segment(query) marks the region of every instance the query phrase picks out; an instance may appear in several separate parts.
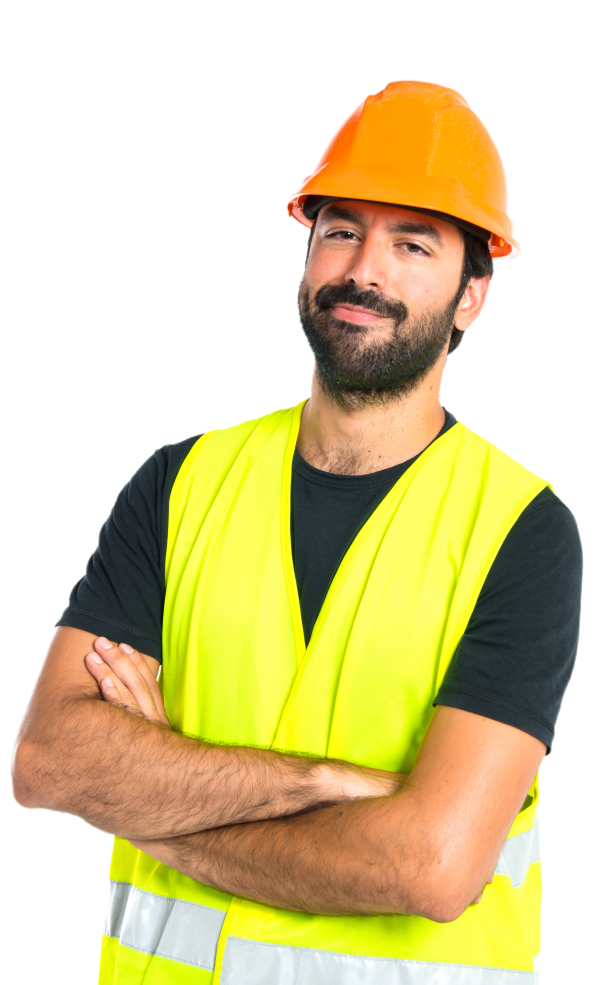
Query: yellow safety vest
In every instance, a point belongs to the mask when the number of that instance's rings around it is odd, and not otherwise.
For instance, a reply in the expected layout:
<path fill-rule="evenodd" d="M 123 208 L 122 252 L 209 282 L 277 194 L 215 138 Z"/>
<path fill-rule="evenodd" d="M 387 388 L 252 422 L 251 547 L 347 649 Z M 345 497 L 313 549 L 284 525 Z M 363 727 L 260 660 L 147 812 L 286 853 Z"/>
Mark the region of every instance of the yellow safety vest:
<path fill-rule="evenodd" d="M 173 727 L 211 742 L 271 748 L 340 759 L 387 770 L 410 772 L 432 710 L 432 702 L 469 619 L 486 576 L 503 540 L 523 510 L 547 484 L 458 422 L 430 445 L 399 479 L 356 536 L 335 575 L 306 649 L 291 551 L 290 530 L 291 462 L 299 430 L 302 405 L 199 438 L 181 467 L 170 498 L 164 622 L 163 695 Z M 111 899 L 101 961 L 100 985 L 416 985 L 524 985 L 535 982 L 534 959 L 539 951 L 541 880 L 535 813 L 538 797 L 536 780 L 499 857 L 493 884 L 455 921 L 442 924 L 412 915 L 354 916 L 316 915 L 272 907 L 218 892 L 159 863 L 117 838 L 111 868 Z"/>

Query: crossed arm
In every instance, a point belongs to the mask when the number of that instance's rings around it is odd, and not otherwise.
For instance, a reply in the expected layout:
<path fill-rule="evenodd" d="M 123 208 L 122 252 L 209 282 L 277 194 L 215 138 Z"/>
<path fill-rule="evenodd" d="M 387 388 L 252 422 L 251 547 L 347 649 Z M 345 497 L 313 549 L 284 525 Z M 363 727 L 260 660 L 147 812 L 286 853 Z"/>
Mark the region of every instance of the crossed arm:
<path fill-rule="evenodd" d="M 219 889 L 278 906 L 321 913 L 416 913 L 442 922 L 454 919 L 484 890 L 516 813 L 520 810 L 545 751 L 543 743 L 519 730 L 460 710 L 439 706 L 433 715 L 414 768 L 408 779 L 344 764 L 286 756 L 262 750 L 216 747 L 171 732 L 155 682 L 156 661 L 114 646 L 106 650 L 90 633 L 60 629 L 24 725 L 16 762 L 16 794 L 21 803 L 69 811 L 124 837 L 158 860 Z M 49 715 L 43 705 L 57 689 L 58 672 L 61 714 Z M 91 689 L 87 668 L 97 681 Z"/>

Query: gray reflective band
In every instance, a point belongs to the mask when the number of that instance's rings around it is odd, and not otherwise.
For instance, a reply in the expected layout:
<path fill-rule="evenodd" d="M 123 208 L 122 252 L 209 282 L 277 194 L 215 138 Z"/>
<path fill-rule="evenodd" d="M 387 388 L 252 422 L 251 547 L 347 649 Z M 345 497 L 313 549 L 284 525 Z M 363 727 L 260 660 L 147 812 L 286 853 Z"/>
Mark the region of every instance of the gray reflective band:
<path fill-rule="evenodd" d="M 186 901 L 166 897 L 146 892 L 126 883 L 111 881 L 109 908 L 105 931 L 107 936 L 119 938 L 121 943 L 127 947 L 212 971 L 215 965 L 216 951 L 225 912 Z"/>
<path fill-rule="evenodd" d="M 508 875 L 514 888 L 520 886 L 526 879 L 529 867 L 534 863 L 540 860 L 540 853 L 538 820 L 535 816 L 534 826 L 526 832 L 507 839 L 497 863 L 494 874 Z"/>
<path fill-rule="evenodd" d="M 294 947 L 256 942 L 230 936 L 226 943 L 220 985 L 331 985 L 336 982 L 346 985 L 517 985 L 521 982 L 536 985 L 537 973 L 465 965 L 348 955 L 302 947 Z M 105 933 L 120 940 L 125 946 L 210 971 L 214 970 L 218 942 L 225 916 L 224 911 L 143 891 L 127 883 L 111 882 L 110 902 Z M 540 859 L 538 829 L 536 819 L 534 827 L 506 841 L 494 873 L 509 877 L 514 888 L 525 881 L 530 866 Z"/>
<path fill-rule="evenodd" d="M 224 953 L 220 985 L 335 985 L 441 985 L 536 985 L 537 979 L 533 972 L 517 971 L 478 966 L 386 958 L 369 958 L 299 947 L 282 946 L 228 937 Z"/>

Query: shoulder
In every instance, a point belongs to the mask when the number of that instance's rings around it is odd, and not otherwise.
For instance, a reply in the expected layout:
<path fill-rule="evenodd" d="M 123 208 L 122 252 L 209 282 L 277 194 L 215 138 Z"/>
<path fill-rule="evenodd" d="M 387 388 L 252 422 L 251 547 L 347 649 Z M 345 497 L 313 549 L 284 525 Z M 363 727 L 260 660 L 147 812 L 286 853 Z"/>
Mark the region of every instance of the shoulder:
<path fill-rule="evenodd" d="M 498 444 L 493 439 L 488 437 L 457 418 L 456 423 L 459 442 L 473 455 L 478 458 L 497 463 L 520 474 L 529 475 L 541 480 L 548 484 L 549 480 L 534 469 L 517 458 L 509 451 Z"/>
<path fill-rule="evenodd" d="M 163 496 L 167 487 L 171 487 L 183 463 L 201 435 L 196 435 L 172 444 L 167 444 L 159 448 L 148 458 L 141 465 L 134 474 L 124 490 L 130 502 L 139 497 L 146 500 L 150 498 L 154 500 L 157 495 Z"/>
<path fill-rule="evenodd" d="M 261 439 L 280 431 L 289 430 L 299 423 L 306 399 L 299 404 L 270 412 L 257 417 L 216 429 L 210 433 L 212 445 L 222 442 L 229 443 L 246 442 L 250 436 L 255 435 Z"/>
<path fill-rule="evenodd" d="M 465 462 L 465 475 L 470 477 L 473 482 L 478 475 L 482 488 L 488 486 L 495 499 L 515 492 L 517 499 L 517 508 L 502 542 L 508 551 L 510 545 L 530 542 L 534 540 L 550 549 L 557 548 L 557 552 L 565 547 L 571 548 L 574 554 L 580 553 L 580 540 L 576 519 L 566 504 L 556 495 L 546 478 L 542 478 L 508 455 L 494 444 L 460 424 L 458 430 L 459 459 Z"/>
<path fill-rule="evenodd" d="M 206 432 L 192 447 L 178 475 L 177 487 L 179 491 L 186 488 L 200 479 L 204 482 L 207 475 L 212 474 L 214 478 L 233 465 L 234 461 L 242 454 L 251 460 L 267 449 L 278 450 L 286 447 L 298 430 L 302 411 L 305 401 L 295 406 L 271 412 L 262 416 Z"/>
<path fill-rule="evenodd" d="M 518 552 L 525 555 L 527 560 L 542 566 L 546 559 L 555 558 L 563 562 L 565 567 L 571 566 L 581 568 L 582 558 L 582 547 L 577 523 L 573 514 L 566 504 L 547 486 L 538 493 L 524 509 L 509 532 L 501 548 L 502 554 L 514 555 Z"/>
<path fill-rule="evenodd" d="M 573 526 L 577 524 L 569 507 L 561 500 L 550 486 L 546 486 L 528 505 L 524 511 L 523 517 L 532 516 L 544 510 L 547 516 L 563 517 L 569 523 Z"/>

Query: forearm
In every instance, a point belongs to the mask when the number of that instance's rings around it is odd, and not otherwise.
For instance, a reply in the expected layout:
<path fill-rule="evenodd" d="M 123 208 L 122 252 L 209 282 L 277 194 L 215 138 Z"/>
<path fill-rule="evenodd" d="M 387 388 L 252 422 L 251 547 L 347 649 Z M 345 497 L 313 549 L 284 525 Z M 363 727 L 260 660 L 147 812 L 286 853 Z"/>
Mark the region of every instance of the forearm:
<path fill-rule="evenodd" d="M 25 795 L 19 799 L 27 806 L 44 807 L 76 814 L 99 828 L 130 838 L 163 838 L 241 822 L 293 814 L 321 804 L 370 794 L 353 791 L 358 781 L 354 767 L 249 748 L 214 746 L 183 735 L 93 697 L 84 696 L 65 701 L 59 722 L 38 721 L 34 730 L 19 744 L 17 769 Z"/>
<path fill-rule="evenodd" d="M 440 910 L 445 875 L 438 863 L 438 849 L 421 823 L 412 796 L 404 808 L 404 787 L 399 795 L 331 806 L 300 817 L 228 827 L 164 841 L 137 845 L 158 860 L 197 880 L 223 891 L 279 907 L 323 914 L 415 913 L 435 919 L 447 918 L 446 905 Z"/>

